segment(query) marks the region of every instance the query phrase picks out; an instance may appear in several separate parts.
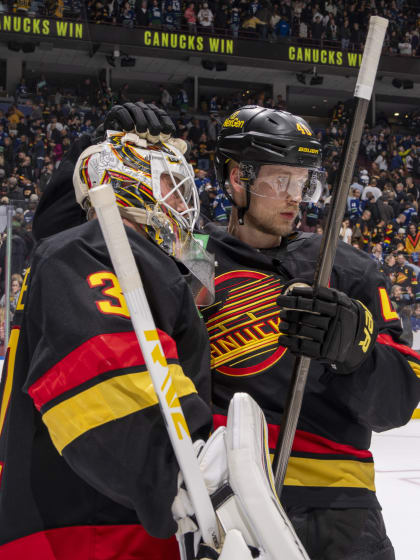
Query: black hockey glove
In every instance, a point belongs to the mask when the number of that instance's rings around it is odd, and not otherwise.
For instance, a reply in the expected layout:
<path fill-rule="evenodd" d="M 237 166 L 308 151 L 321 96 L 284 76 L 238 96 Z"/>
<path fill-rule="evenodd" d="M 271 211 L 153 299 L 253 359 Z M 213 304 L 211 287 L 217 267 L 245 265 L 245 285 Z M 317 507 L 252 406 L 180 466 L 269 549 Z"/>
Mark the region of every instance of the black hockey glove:
<path fill-rule="evenodd" d="M 104 123 L 95 131 L 95 137 L 103 136 L 106 130 L 127 131 L 125 132 L 135 131 L 140 134 L 144 134 L 148 132 L 151 136 L 157 136 L 164 134 L 172 136 L 176 133 L 176 128 L 172 120 L 166 112 L 153 104 L 146 104 L 141 101 L 136 103 L 126 103 L 122 105 L 116 105 L 112 107 L 106 116 Z"/>
<path fill-rule="evenodd" d="M 303 287 L 293 287 L 287 295 L 282 295 L 277 299 L 277 303 L 281 309 L 280 316 L 281 320 L 280 331 L 285 334 L 279 337 L 279 344 L 289 348 L 293 354 L 304 355 L 317 360 L 325 360 L 338 373 L 346 374 L 356 370 L 366 359 L 373 348 L 377 335 L 377 330 L 371 312 L 360 302 L 335 289 L 321 287 L 315 296 L 312 288 L 308 286 Z"/>

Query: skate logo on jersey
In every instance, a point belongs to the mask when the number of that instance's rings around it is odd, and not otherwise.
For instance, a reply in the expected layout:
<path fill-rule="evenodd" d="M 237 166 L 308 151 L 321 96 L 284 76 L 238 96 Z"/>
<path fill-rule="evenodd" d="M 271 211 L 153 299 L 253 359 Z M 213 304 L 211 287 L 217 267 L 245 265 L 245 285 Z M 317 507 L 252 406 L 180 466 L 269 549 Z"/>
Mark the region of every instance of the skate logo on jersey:
<path fill-rule="evenodd" d="M 239 270 L 226 273 L 216 278 L 216 303 L 207 309 L 206 315 L 207 319 L 206 324 L 210 339 L 212 368 L 225 375 L 232 376 L 246 376 L 259 374 L 272 367 L 286 353 L 286 348 L 279 346 L 278 339 L 281 333 L 279 327 L 280 323 L 279 310 L 276 301 L 281 289 L 282 282 L 279 278 L 256 271 L 246 270 Z"/>

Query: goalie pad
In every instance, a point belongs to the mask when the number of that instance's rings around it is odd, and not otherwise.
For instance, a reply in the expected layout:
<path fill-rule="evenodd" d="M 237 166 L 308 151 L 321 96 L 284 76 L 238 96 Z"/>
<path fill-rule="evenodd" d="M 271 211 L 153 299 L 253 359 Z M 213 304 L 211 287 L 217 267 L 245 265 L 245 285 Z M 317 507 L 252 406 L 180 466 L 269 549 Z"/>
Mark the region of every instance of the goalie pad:
<path fill-rule="evenodd" d="M 240 531 L 233 529 L 228 532 L 225 536 L 224 542 L 220 554 L 212 548 L 203 546 L 200 549 L 200 554 L 197 560 L 254 560 L 250 550 L 245 541 Z"/>
<path fill-rule="evenodd" d="M 236 393 L 230 403 L 225 436 L 225 442 L 228 462 L 229 482 L 241 511 L 245 524 L 249 526 L 253 542 L 246 540 L 249 545 L 256 546 L 260 551 L 262 557 L 272 560 L 309 560 L 307 553 L 296 534 L 276 495 L 268 448 L 267 427 L 264 415 L 257 403 L 246 393 Z"/>
<path fill-rule="evenodd" d="M 205 444 L 201 439 L 194 444 L 203 477 L 219 522 L 226 536 L 233 531 L 239 531 L 242 540 L 252 551 L 251 557 L 261 560 L 310 560 L 279 502 L 275 492 L 267 441 L 267 425 L 262 411 L 253 399 L 245 393 L 236 393 L 231 401 L 228 412 L 227 427 L 219 427 Z M 219 559 L 228 558 L 224 546 L 218 551 L 200 542 L 200 533 L 195 523 L 194 513 L 187 490 L 183 486 L 182 474 L 178 481 L 178 493 L 171 508 L 178 525 L 177 536 L 182 550 L 182 535 L 193 532 L 194 538 L 194 558 Z M 235 542 L 237 536 L 234 532 L 229 539 Z M 185 551 L 181 558 L 188 558 Z"/>

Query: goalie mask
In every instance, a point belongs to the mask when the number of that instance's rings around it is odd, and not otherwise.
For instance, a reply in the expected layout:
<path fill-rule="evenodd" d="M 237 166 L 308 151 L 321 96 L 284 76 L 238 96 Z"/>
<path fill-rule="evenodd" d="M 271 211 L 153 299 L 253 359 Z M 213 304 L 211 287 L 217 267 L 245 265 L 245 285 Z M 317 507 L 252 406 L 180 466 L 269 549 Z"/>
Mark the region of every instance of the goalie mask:
<path fill-rule="evenodd" d="M 209 305 L 214 300 L 214 259 L 193 236 L 193 229 L 199 214 L 199 200 L 192 169 L 176 146 L 176 141 L 163 144 L 149 144 L 135 134 L 111 131 L 107 131 L 107 138 L 104 142 L 89 147 L 80 155 L 74 171 L 73 180 L 77 202 L 89 213 L 91 206 L 89 198 L 89 189 L 102 184 L 111 183 L 122 217 L 140 225 L 150 239 L 169 255 L 175 258 L 187 267 L 191 274 L 190 288 L 198 305 Z"/>

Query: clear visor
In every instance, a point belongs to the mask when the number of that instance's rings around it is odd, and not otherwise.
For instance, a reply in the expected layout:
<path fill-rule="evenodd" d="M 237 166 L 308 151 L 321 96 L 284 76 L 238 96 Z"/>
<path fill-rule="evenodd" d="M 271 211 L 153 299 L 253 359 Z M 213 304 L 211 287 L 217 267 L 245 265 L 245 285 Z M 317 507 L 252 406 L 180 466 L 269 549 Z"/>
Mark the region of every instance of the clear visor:
<path fill-rule="evenodd" d="M 171 211 L 182 226 L 189 231 L 193 231 L 194 226 L 199 214 L 199 199 L 197 190 L 194 180 L 194 172 L 192 166 L 188 164 L 181 153 L 177 153 L 176 157 L 163 152 L 155 151 L 151 153 L 151 167 L 153 194 L 158 203 Z"/>
<path fill-rule="evenodd" d="M 244 170 L 241 163 L 240 170 L 240 174 L 241 182 L 245 188 L 247 181 L 251 181 L 251 192 L 253 195 L 272 199 L 293 198 L 303 202 L 317 202 L 322 195 L 326 187 L 326 175 L 325 171 L 304 168 L 280 165 L 264 165 L 260 167 L 258 174 L 253 180 L 245 163 Z"/>

